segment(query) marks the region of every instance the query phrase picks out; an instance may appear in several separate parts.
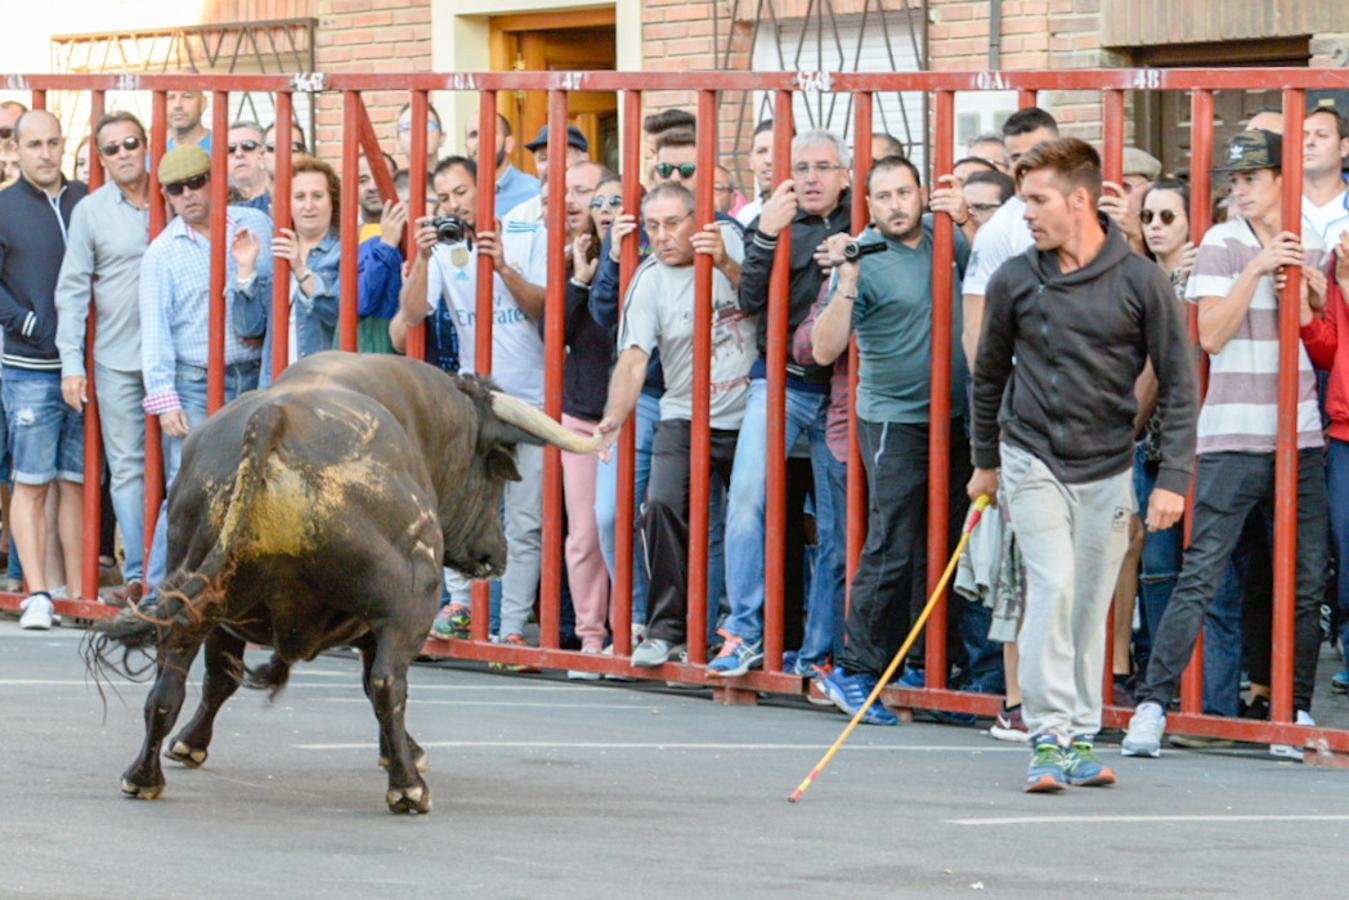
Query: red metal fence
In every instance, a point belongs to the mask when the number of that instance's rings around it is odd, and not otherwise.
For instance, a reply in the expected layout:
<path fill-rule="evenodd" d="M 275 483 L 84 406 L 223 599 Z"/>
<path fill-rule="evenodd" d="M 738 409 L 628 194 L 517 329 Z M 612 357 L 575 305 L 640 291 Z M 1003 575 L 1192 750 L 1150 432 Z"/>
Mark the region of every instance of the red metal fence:
<path fill-rule="evenodd" d="M 408 90 L 411 104 L 411 185 L 426 184 L 428 92 L 453 91 L 479 94 L 479 146 L 494 147 L 498 91 L 547 91 L 549 115 L 548 176 L 553 185 L 563 184 L 569 94 L 580 89 L 622 94 L 624 211 L 639 213 L 642 93 L 675 90 L 697 92 L 698 168 L 710 172 L 717 156 L 716 111 L 719 91 L 772 91 L 775 113 L 774 182 L 789 177 L 793 93 L 827 91 L 854 95 L 856 148 L 870 147 L 872 94 L 884 91 L 925 91 L 933 93 L 933 171 L 929 184 L 952 170 L 956 92 L 1016 90 L 1022 107 L 1034 105 L 1039 91 L 1100 91 L 1103 111 L 1106 179 L 1120 182 L 1127 91 L 1187 91 L 1191 94 L 1193 166 L 1190 222 L 1196 244 L 1210 223 L 1215 90 L 1282 90 L 1284 111 L 1284 222 L 1298 221 L 1301 213 L 1301 122 L 1307 89 L 1349 89 L 1349 69 L 1273 69 L 1141 69 L 919 73 L 555 72 L 351 75 L 52 75 L 3 77 L 6 90 L 31 90 L 33 107 L 43 108 L 49 91 L 91 91 L 91 119 L 103 114 L 107 91 L 152 91 L 151 151 L 156 164 L 166 145 L 166 92 L 172 89 L 211 92 L 216 135 L 226 133 L 229 91 L 275 92 L 278 122 L 289 119 L 295 92 L 339 92 L 343 95 L 342 209 L 356 210 L 359 155 L 364 153 L 385 198 L 394 197 L 393 183 L 362 101 L 362 91 Z M 427 642 L 429 654 L 696 683 L 706 683 L 706 584 L 710 465 L 711 266 L 709 258 L 699 254 L 695 275 L 697 305 L 689 549 L 688 662 L 638 670 L 629 666 L 633 532 L 617 528 L 612 657 L 560 650 L 562 539 L 560 450 L 547 448 L 544 473 L 544 528 L 539 648 L 508 647 L 490 642 L 487 585 L 475 584 L 470 639 Z M 1276 491 L 1271 722 L 1202 715 L 1202 648 L 1198 648 L 1182 685 L 1181 711 L 1167 718 L 1173 732 L 1313 747 L 1325 754 L 1349 752 L 1349 731 L 1292 725 L 1297 470 L 1296 417 L 1299 271 L 1290 271 L 1280 311 L 1281 356 Z M 802 693 L 803 679 L 783 671 L 786 475 L 785 420 L 789 239 L 784 233 L 778 244 L 768 307 L 768 430 L 765 649 L 764 667 L 717 689 L 727 702 L 752 702 L 757 692 Z M 928 577 L 933 588 L 947 558 L 951 363 L 953 222 L 938 214 L 935 225 Z M 558 419 L 562 405 L 565 210 L 563 190 L 553 190 L 547 207 L 546 412 Z M 208 398 L 212 412 L 224 403 L 226 141 L 213 141 L 212 299 Z M 952 691 L 946 684 L 946 619 L 939 609 L 926 627 L 927 686 L 920 690 L 892 688 L 886 698 L 895 706 L 995 715 L 1001 697 Z M 85 490 L 84 599 L 56 603 L 61 614 L 95 618 L 110 611 L 97 602 L 99 491 Z M 349 213 L 342 220 L 340 346 L 356 350 L 358 219 Z M 852 416 L 847 545 L 849 584 L 860 555 L 865 526 L 865 491 Z M 492 261 L 478 257 L 476 356 L 479 372 L 491 372 Z M 157 419 L 147 418 L 146 547 L 161 501 L 162 466 Z M 273 312 L 273 367 L 280 374 L 287 360 L 288 267 L 277 258 Z M 618 523 L 633 522 L 634 426 L 630 419 L 619 443 Z M 97 409 L 91 384 L 86 422 L 86 485 L 97 484 L 101 466 Z M 274 219 L 289 219 L 291 146 L 278 139 Z M 492 222 L 497 214 L 492 166 L 478 168 L 478 222 Z M 712 179 L 698 181 L 696 217 L 699 227 L 713 220 Z M 621 246 L 621 280 L 624 291 L 639 259 L 635 234 Z M 165 212 L 152 166 L 151 234 L 165 226 Z M 857 152 L 852 183 L 865 184 L 870 154 Z M 409 336 L 409 354 L 425 355 L 425 331 L 419 326 Z M 1108 706 L 1105 724 L 1124 727 L 1130 710 Z M 410 191 L 411 219 L 425 213 L 423 191 Z M 99 154 L 91 153 L 91 188 L 103 181 Z M 853 203 L 854 231 L 868 223 L 865 204 Z M 0 607 L 15 608 L 18 597 L 0 594 Z M 850 351 L 854 389 L 858 370 L 855 342 Z M 1109 682 L 1111 653 L 1102 676 Z M 406 240 L 409 259 L 418 248 Z"/>

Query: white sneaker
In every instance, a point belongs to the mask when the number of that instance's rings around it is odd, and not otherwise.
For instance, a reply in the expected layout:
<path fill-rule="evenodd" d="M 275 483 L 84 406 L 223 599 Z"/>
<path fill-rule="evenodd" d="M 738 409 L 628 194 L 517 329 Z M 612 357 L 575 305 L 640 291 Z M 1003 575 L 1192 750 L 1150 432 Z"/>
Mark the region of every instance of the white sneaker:
<path fill-rule="evenodd" d="M 1155 702 L 1148 701 L 1139 704 L 1130 720 L 1127 732 L 1121 744 L 1121 755 L 1128 757 L 1145 757 L 1156 758 L 1160 756 L 1161 740 L 1165 731 L 1166 719 L 1165 712 L 1161 705 Z"/>
<path fill-rule="evenodd" d="M 27 597 L 21 602 L 20 607 L 23 612 L 19 622 L 21 629 L 38 630 L 48 630 L 52 627 L 54 606 L 50 597 L 46 592 L 35 592 Z"/>
<path fill-rule="evenodd" d="M 1269 752 L 1273 756 L 1301 762 L 1304 757 L 1303 748 L 1285 744 L 1270 745 Z M 1307 710 L 1298 710 L 1295 719 L 1295 724 L 1301 726 L 1315 727 L 1315 722 Z"/>
<path fill-rule="evenodd" d="M 567 679 L 575 681 L 599 681 L 602 677 L 601 673 L 595 671 L 585 670 L 567 670 Z M 585 655 L 600 655 L 600 651 L 592 650 L 582 650 Z"/>

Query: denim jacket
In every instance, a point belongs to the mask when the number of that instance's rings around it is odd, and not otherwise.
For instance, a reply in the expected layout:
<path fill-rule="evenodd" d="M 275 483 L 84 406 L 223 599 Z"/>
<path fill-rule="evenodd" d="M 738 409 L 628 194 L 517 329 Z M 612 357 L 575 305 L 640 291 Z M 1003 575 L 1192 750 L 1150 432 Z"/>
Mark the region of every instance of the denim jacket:
<path fill-rule="evenodd" d="M 290 297 L 296 316 L 296 357 L 301 358 L 332 347 L 339 314 L 341 242 L 339 231 L 333 227 L 308 254 L 307 267 L 311 274 L 311 296 L 306 296 L 300 289 L 293 273 L 290 278 Z M 264 296 L 256 294 L 233 305 L 232 311 L 234 328 L 241 336 L 250 337 L 266 336 L 263 347 L 259 388 L 269 387 L 273 381 L 272 358 L 273 330 L 270 326 L 272 299 L 270 293 Z"/>

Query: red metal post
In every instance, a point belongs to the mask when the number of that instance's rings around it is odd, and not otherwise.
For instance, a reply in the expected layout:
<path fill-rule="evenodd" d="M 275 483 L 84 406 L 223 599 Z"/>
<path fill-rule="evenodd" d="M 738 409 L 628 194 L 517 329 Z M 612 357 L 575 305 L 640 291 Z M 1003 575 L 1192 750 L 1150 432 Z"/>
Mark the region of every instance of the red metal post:
<path fill-rule="evenodd" d="M 228 183 L 228 91 L 217 90 L 213 92 L 212 108 L 213 124 L 211 190 L 210 250 L 211 266 L 209 308 L 208 366 L 208 414 L 213 414 L 225 404 L 226 259 L 230 249 L 227 245 Z M 255 235 L 258 240 L 267 241 L 271 235 Z"/>
<path fill-rule="evenodd" d="M 1018 108 L 1023 109 L 1033 107 L 1037 105 L 1037 91 L 1033 89 L 1023 89 L 1018 92 Z"/>
<path fill-rule="evenodd" d="M 764 668 L 766 672 L 781 672 L 784 637 L 785 552 L 787 451 L 786 442 L 786 376 L 788 332 L 790 304 L 791 231 L 788 225 L 779 235 L 769 284 L 767 340 L 767 433 L 765 537 Z M 792 107 L 792 91 L 779 90 L 774 93 L 774 185 L 791 177 Z"/>
<path fill-rule="evenodd" d="M 99 585 L 99 561 L 102 503 L 101 478 L 103 466 L 101 435 L 96 390 L 96 366 L 94 354 L 97 312 L 95 299 L 91 292 L 87 322 L 85 362 L 87 403 L 84 408 L 84 474 L 82 490 L 83 505 L 81 571 L 81 599 L 92 601 L 97 598 Z M 104 173 L 94 128 L 105 111 L 105 93 L 101 90 L 91 91 L 90 135 L 88 145 L 90 167 L 89 190 L 96 190 L 104 183 Z"/>
<path fill-rule="evenodd" d="M 385 160 L 383 151 L 365 105 L 361 103 L 358 108 L 357 120 L 360 149 L 366 160 L 383 200 L 397 202 L 396 188 L 393 179 L 393 174 Z M 413 229 L 405 229 L 405 239 L 410 237 Z"/>
<path fill-rule="evenodd" d="M 355 352 L 357 348 L 358 328 L 358 258 L 359 220 L 355 213 L 359 204 L 358 194 L 360 139 L 359 119 L 363 112 L 363 100 L 357 91 L 345 91 L 344 98 L 341 190 L 341 208 L 347 212 L 342 216 L 340 228 L 341 246 L 340 276 L 341 286 L 339 313 L 339 347 L 344 351 Z"/>
<path fill-rule="evenodd" d="M 617 452 L 617 493 L 615 519 L 615 570 L 611 616 L 615 654 L 621 657 L 631 655 L 633 571 L 635 504 L 635 446 L 636 426 L 635 415 L 630 415 L 621 432 Z M 623 94 L 623 164 L 622 168 L 624 211 L 640 219 L 642 142 L 641 119 L 641 91 L 629 90 Z M 639 235 L 635 230 L 623 242 L 620 252 L 620 292 L 619 315 L 621 322 L 624 297 L 639 261 Z"/>
<path fill-rule="evenodd" d="M 566 172 L 568 116 L 568 92 L 560 90 L 549 90 L 549 107 L 547 238 L 547 276 L 544 327 L 545 333 L 545 412 L 554 420 L 561 419 L 563 394 L 563 371 L 565 356 L 564 330 L 566 273 Z M 540 613 L 540 646 L 551 648 L 559 647 L 563 539 L 562 506 L 561 450 L 548 445 L 544 450 L 543 495 L 543 517 Z"/>
<path fill-rule="evenodd" d="M 930 400 L 927 584 L 928 593 L 935 591 L 951 551 L 949 535 L 952 354 L 954 311 L 952 299 L 953 288 L 954 224 L 949 215 L 936 215 L 934 220 L 932 278 L 931 400 Z M 955 94 L 951 91 L 938 91 L 935 104 L 933 185 L 953 169 L 954 112 Z M 946 687 L 947 640 L 946 602 L 943 598 L 928 621 L 926 640 L 926 687 L 940 690 Z"/>
<path fill-rule="evenodd" d="M 410 113 L 411 125 L 409 211 L 405 245 L 405 256 L 409 262 L 415 259 L 418 249 L 412 236 L 415 232 L 417 221 L 428 213 L 425 207 L 425 188 L 428 170 L 426 128 L 429 114 L 427 91 L 415 89 L 412 93 Z M 409 328 L 407 334 L 406 355 L 415 359 L 426 359 L 426 331 L 424 322 L 419 322 L 416 326 Z M 475 607 L 474 622 L 482 621 L 482 639 L 486 639 L 487 618 L 486 605 L 481 616 L 476 613 L 477 595 L 475 592 Z M 479 367 L 484 363 L 481 355 L 477 358 Z M 490 372 L 490 353 L 488 361 Z M 488 595 L 483 593 L 484 600 Z"/>
<path fill-rule="evenodd" d="M 291 140 L 281 138 L 282 124 L 292 122 L 292 94 L 283 91 L 276 94 L 276 107 L 275 180 L 272 203 L 273 218 L 277 228 L 293 228 L 291 211 L 293 146 Z M 274 258 L 274 264 L 271 331 L 272 339 L 271 371 L 274 380 L 282 375 L 287 367 L 289 356 L 290 279 L 291 275 L 289 261 L 279 256 Z M 342 209 L 350 209 L 343 204 Z"/>
<path fill-rule="evenodd" d="M 1192 92 L 1191 180 L 1191 204 L 1189 212 L 1190 239 L 1198 246 L 1211 223 L 1212 185 L 1210 166 L 1213 156 L 1214 97 L 1212 90 L 1196 90 Z M 1198 634 L 1193 654 L 1182 678 L 1180 696 L 1181 711 L 1188 714 L 1201 714 L 1203 706 L 1203 629 Z M 1189 546 L 1193 526 L 1194 484 L 1192 480 L 1187 498 L 1184 531 L 1184 544 Z M 1190 339 L 1193 346 L 1198 347 L 1198 307 L 1190 303 L 1187 310 Z M 1200 351 L 1196 356 L 1202 398 L 1207 388 L 1208 356 Z"/>
<path fill-rule="evenodd" d="M 145 501 L 144 558 L 148 570 L 154 533 L 163 496 L 163 447 L 158 415 L 147 414 L 145 418 L 146 426 L 146 456 L 144 485 Z M 151 159 L 149 192 L 150 196 L 150 240 L 154 239 L 167 224 L 167 212 L 158 177 L 158 164 L 165 151 L 167 135 L 166 93 L 160 89 L 153 93 L 150 150 Z M 147 584 L 147 588 L 155 587 Z"/>
<path fill-rule="evenodd" d="M 495 173 L 489 160 L 495 160 L 491 149 L 485 155 L 482 147 L 494 148 L 497 124 L 495 92 L 483 92 L 480 96 L 479 123 L 478 190 L 475 220 L 480 230 L 494 230 L 496 221 L 495 188 Z M 492 258 L 485 254 L 477 254 L 476 287 L 475 370 L 482 375 L 490 375 L 492 360 L 492 318 L 495 273 Z M 473 584 L 473 613 L 471 619 L 472 636 L 478 640 L 487 640 L 490 614 L 490 584 L 484 580 Z M 416 125 L 414 108 L 414 129 L 419 127 L 425 144 L 425 108 L 420 126 Z M 425 324 L 418 327 L 424 344 L 425 338 Z"/>
<path fill-rule="evenodd" d="M 860 359 L 855 336 L 850 339 L 848 354 L 849 401 L 848 410 L 849 453 L 847 483 L 847 517 L 846 572 L 847 594 L 845 608 L 850 609 L 852 586 L 866 537 L 868 500 L 865 470 L 860 450 L 856 407 L 853 401 L 858 392 Z M 854 175 L 852 187 L 852 234 L 859 234 L 871 220 L 865 199 L 867 178 L 871 165 L 870 151 L 873 126 L 873 95 L 869 92 L 860 92 L 854 95 L 855 123 L 854 154 Z"/>
<path fill-rule="evenodd" d="M 1105 180 L 1118 184 L 1122 183 L 1124 131 L 1124 92 L 1119 90 L 1105 90 L 1102 95 L 1104 140 L 1103 171 Z M 1103 695 L 1105 705 L 1113 705 L 1113 656 L 1115 607 L 1112 599 L 1106 618 L 1103 677 Z"/>
<path fill-rule="evenodd" d="M 1271 722 L 1290 722 L 1293 718 L 1293 679 L 1294 675 L 1298 485 L 1298 409 L 1300 338 L 1299 315 L 1302 272 L 1297 267 L 1284 267 L 1285 285 L 1279 304 L 1279 328 L 1278 429 L 1275 470 L 1275 500 L 1273 573 L 1274 577 L 1271 681 Z M 1306 97 L 1300 88 L 1283 91 L 1284 132 L 1283 139 L 1283 191 L 1282 222 L 1285 229 L 1300 233 L 1303 176 L 1302 139 Z"/>
<path fill-rule="evenodd" d="M 711 392 L 713 269 L 711 257 L 698 252 L 694 259 L 694 289 L 692 424 L 689 453 L 690 477 L 687 594 L 687 644 L 689 663 L 702 664 L 706 662 L 708 539 L 710 496 L 710 410 Z M 717 160 L 718 123 L 715 91 L 699 91 L 698 96 L 698 119 L 696 161 L 699 176 L 696 183 L 695 220 L 699 231 L 714 221 L 713 177 Z"/>
<path fill-rule="evenodd" d="M 31 91 L 31 101 L 32 109 L 37 110 L 46 110 L 46 89 L 35 89 Z"/>

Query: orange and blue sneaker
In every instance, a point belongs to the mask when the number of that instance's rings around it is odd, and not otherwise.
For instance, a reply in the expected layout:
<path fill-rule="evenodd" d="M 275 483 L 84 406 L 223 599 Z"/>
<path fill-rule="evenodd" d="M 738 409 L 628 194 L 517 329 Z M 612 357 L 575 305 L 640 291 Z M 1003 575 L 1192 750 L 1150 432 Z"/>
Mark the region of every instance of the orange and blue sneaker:
<path fill-rule="evenodd" d="M 1040 734 L 1032 737 L 1033 753 L 1027 772 L 1025 791 L 1032 793 L 1057 793 L 1069 786 L 1066 771 L 1069 762 L 1069 758 L 1054 735 Z"/>
<path fill-rule="evenodd" d="M 432 637 L 446 640 L 468 638 L 470 634 L 471 615 L 470 608 L 463 604 L 451 603 L 441 608 L 429 631 Z"/>
<path fill-rule="evenodd" d="M 744 675 L 752 668 L 762 664 L 763 656 L 761 641 L 750 642 L 724 631 L 719 631 L 725 640 L 717 657 L 707 665 L 707 675 L 726 678 L 739 677 Z"/>
<path fill-rule="evenodd" d="M 1095 753 L 1093 741 L 1089 737 L 1079 736 L 1074 738 L 1069 748 L 1063 752 L 1064 771 L 1068 784 L 1075 786 L 1108 786 L 1116 783 L 1116 777 L 1111 768 L 1107 767 Z"/>
<path fill-rule="evenodd" d="M 521 664 L 501 662 L 492 662 L 489 667 L 494 670 L 518 673 L 540 673 L 539 668 L 525 664 Z M 513 633 L 504 636 L 500 639 L 499 644 L 515 647 L 531 647 L 522 635 Z"/>

